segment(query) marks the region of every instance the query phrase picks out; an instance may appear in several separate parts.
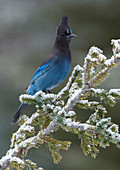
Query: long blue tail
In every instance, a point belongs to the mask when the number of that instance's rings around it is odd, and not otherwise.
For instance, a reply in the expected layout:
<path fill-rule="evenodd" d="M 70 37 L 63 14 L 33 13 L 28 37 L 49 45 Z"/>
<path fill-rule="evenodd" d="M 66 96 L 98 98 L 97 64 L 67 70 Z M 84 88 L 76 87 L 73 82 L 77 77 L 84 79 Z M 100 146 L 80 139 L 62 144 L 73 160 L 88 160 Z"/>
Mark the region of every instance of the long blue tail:
<path fill-rule="evenodd" d="M 17 122 L 19 118 L 22 114 L 26 108 L 28 104 L 24 104 L 22 103 L 19 107 L 13 118 L 11 123 L 13 124 L 17 123 Z"/>

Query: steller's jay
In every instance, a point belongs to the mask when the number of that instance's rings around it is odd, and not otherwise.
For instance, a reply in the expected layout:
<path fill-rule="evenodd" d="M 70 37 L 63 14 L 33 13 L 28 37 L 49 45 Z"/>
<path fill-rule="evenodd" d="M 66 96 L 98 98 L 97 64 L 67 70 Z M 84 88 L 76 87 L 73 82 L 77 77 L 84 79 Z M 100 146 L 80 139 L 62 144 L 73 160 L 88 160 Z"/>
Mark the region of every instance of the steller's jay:
<path fill-rule="evenodd" d="M 68 24 L 68 18 L 67 16 L 63 16 L 57 28 L 57 33 L 55 42 L 51 51 L 40 66 L 39 66 L 31 80 L 26 92 L 29 95 L 33 95 L 37 92 L 41 90 L 41 91 L 46 92 L 56 87 L 62 83 L 70 72 L 71 64 L 71 54 L 69 46 L 71 39 L 71 38 L 77 36 L 74 34 L 72 34 L 72 32 Z M 12 122 L 13 124 L 17 122 L 19 118 L 24 111 L 27 105 L 22 103 L 19 107 L 16 113 L 13 118 Z"/>

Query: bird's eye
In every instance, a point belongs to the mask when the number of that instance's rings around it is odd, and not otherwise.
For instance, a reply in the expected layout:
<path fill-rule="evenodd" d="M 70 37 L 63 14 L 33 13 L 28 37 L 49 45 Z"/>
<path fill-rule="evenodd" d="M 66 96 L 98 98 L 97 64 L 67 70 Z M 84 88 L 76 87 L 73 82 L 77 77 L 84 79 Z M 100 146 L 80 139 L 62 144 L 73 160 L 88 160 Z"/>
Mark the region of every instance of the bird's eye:
<path fill-rule="evenodd" d="M 61 35 L 64 36 L 65 36 L 65 33 L 62 32 Z"/>
<path fill-rule="evenodd" d="M 71 34 L 72 33 L 71 28 L 69 31 L 68 27 L 64 32 L 61 33 L 62 36 L 67 36 Z"/>

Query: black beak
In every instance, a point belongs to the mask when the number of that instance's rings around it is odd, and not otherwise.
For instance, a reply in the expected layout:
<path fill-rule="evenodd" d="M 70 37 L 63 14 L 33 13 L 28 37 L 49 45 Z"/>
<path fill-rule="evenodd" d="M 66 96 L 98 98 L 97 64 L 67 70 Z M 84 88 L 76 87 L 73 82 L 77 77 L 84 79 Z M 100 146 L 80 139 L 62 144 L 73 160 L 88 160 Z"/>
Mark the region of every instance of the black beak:
<path fill-rule="evenodd" d="M 69 34 L 71 35 L 67 35 L 67 38 L 77 37 L 77 35 L 75 34 Z"/>

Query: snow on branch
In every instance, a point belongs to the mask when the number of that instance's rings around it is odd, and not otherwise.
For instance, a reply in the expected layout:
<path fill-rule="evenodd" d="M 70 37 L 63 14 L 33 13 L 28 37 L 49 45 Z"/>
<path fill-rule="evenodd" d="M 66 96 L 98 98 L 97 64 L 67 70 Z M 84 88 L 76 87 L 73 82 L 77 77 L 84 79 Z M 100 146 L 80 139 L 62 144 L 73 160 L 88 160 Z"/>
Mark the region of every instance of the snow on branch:
<path fill-rule="evenodd" d="M 27 153 L 30 149 L 34 147 L 38 148 L 45 143 L 47 147 L 52 154 L 55 163 L 59 163 L 62 158 L 59 151 L 62 149 L 67 150 L 70 148 L 71 142 L 67 141 L 58 140 L 52 137 L 52 133 L 53 133 L 61 127 L 65 131 L 78 135 L 84 155 L 90 154 L 94 159 L 99 152 L 98 146 L 105 148 L 111 144 L 109 143 L 114 143 L 120 149 L 120 140 L 119 127 L 112 122 L 111 118 L 106 116 L 107 115 L 107 111 L 103 103 L 108 104 L 113 107 L 115 104 L 117 99 L 120 99 L 120 89 L 111 89 L 108 91 L 104 89 L 97 88 L 97 85 L 101 84 L 109 75 L 109 71 L 112 67 L 116 67 L 119 63 L 120 59 L 120 39 L 118 40 L 112 40 L 111 43 L 113 46 L 113 56 L 109 59 L 104 55 L 102 50 L 96 47 L 91 47 L 84 61 L 83 68 L 79 64 L 74 68 L 66 86 L 57 94 L 46 94 L 41 91 L 37 92 L 34 96 L 24 94 L 19 97 L 20 101 L 24 103 L 36 105 L 36 112 L 31 115 L 30 119 L 28 116 L 24 115 L 20 118 L 18 123 L 20 127 L 16 132 L 12 135 L 10 148 L 7 152 L 6 155 L 1 158 L 0 163 L 0 169 L 8 169 L 14 167 L 21 169 L 26 168 L 30 169 L 43 170 L 39 167 L 35 163 L 28 159 L 26 159 Z M 73 110 L 75 105 L 76 106 L 81 109 L 90 109 L 94 112 L 90 116 L 86 122 L 82 123 L 75 118 L 77 113 Z M 97 97 L 99 101 L 92 100 L 93 96 Z"/>

